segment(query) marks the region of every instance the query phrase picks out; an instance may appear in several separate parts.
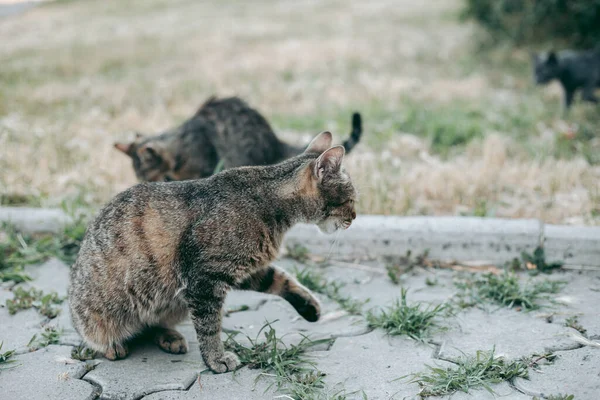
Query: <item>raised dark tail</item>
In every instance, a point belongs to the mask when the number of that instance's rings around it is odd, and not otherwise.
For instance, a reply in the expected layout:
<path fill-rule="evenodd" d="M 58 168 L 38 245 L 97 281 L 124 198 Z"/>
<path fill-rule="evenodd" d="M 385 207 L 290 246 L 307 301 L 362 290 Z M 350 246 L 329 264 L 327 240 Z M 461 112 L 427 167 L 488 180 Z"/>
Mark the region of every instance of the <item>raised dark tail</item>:
<path fill-rule="evenodd" d="M 345 149 L 346 153 L 349 153 L 359 141 L 361 137 L 362 133 L 362 120 L 361 116 L 358 112 L 354 112 L 352 118 L 352 129 L 350 135 L 350 137 L 346 140 L 342 144 Z"/>

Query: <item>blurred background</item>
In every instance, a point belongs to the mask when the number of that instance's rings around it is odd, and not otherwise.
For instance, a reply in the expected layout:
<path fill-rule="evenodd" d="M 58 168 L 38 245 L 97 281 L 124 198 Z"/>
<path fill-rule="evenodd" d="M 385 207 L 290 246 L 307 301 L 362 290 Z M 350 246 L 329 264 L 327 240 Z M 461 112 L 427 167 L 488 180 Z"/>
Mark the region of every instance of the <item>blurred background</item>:
<path fill-rule="evenodd" d="M 552 223 L 599 225 L 600 221 L 600 106 L 577 101 L 568 114 L 563 111 L 561 85 L 535 86 L 530 51 L 557 49 L 589 49 L 600 43 L 600 0 L 464 0 L 274 1 L 114 0 L 49 1 L 23 4 L 14 0 L 1 0 L 0 7 L 0 202 L 4 205 L 54 206 L 69 200 L 97 206 L 136 182 L 129 158 L 112 148 L 113 141 L 133 138 L 133 131 L 156 134 L 186 120 L 211 95 L 238 95 L 263 114 L 279 136 L 290 142 L 306 143 L 319 131 L 330 129 L 339 143 L 349 134 L 351 112 L 361 111 L 365 128 L 362 140 L 345 162 L 361 193 L 358 209 L 361 214 L 440 215 L 471 215 L 489 217 L 539 218 Z"/>

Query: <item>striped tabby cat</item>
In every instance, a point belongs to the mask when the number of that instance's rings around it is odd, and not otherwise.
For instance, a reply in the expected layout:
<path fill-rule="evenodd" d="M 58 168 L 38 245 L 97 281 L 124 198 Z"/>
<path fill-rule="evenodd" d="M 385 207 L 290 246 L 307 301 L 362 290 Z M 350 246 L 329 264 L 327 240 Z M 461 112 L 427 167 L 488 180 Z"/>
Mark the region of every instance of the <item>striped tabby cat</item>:
<path fill-rule="evenodd" d="M 331 147 L 332 137 L 328 131 L 317 136 L 303 153 L 277 165 L 233 168 L 206 179 L 177 182 L 143 183 L 124 191 L 107 204 L 88 228 L 79 254 L 70 276 L 69 300 L 74 325 L 89 347 L 101 352 L 111 361 L 128 355 L 128 341 L 143 332 L 149 332 L 162 350 L 172 353 L 185 353 L 188 349 L 186 339 L 173 328 L 190 313 L 204 361 L 211 370 L 220 373 L 233 370 L 240 364 L 237 355 L 224 351 L 221 339 L 222 307 L 229 289 L 252 290 L 277 295 L 287 300 L 307 321 L 318 321 L 320 314 L 320 305 L 316 298 L 293 277 L 270 264 L 277 256 L 284 234 L 297 222 L 316 223 L 325 233 L 348 228 L 356 216 L 354 204 L 357 193 L 342 164 L 345 149 L 341 146 Z"/>

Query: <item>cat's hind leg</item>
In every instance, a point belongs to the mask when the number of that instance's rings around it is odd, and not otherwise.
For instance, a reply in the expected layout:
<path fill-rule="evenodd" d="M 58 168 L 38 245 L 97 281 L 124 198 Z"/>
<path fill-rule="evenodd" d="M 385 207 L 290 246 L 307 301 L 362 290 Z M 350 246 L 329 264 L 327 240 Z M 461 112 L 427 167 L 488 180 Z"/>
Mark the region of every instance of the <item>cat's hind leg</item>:
<path fill-rule="evenodd" d="M 257 272 L 236 286 L 236 289 L 245 290 L 251 290 L 278 295 L 290 303 L 303 318 L 310 322 L 314 322 L 318 320 L 320 316 L 320 303 L 313 294 L 293 277 L 286 272 L 279 268 L 274 266 L 270 266 Z"/>

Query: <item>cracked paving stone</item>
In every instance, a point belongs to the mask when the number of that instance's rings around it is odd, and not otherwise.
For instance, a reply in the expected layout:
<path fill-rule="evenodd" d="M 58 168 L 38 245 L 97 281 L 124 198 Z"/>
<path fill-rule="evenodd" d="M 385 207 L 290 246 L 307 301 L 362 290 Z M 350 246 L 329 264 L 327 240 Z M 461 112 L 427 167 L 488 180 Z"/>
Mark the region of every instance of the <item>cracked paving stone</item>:
<path fill-rule="evenodd" d="M 200 380 L 194 383 L 190 389 L 186 391 L 165 391 L 155 393 L 143 398 L 143 400 L 229 400 L 233 399 L 254 400 L 262 400 L 275 398 L 275 394 L 273 390 L 275 386 L 271 386 L 272 381 L 267 377 L 261 377 L 261 370 L 251 370 L 247 368 L 242 368 L 234 373 L 216 374 L 208 373 L 200 375 Z"/>
<path fill-rule="evenodd" d="M 206 369 L 201 357 L 196 338 L 190 323 L 178 326 L 178 330 L 188 339 L 189 350 L 188 354 L 170 354 L 162 351 L 155 345 L 149 341 L 141 341 L 132 344 L 128 357 L 122 360 L 112 361 L 101 358 L 102 362 L 93 370 L 86 375 L 84 379 L 99 385 L 102 389 L 102 399 L 116 400 L 137 399 L 145 395 L 164 390 L 184 390 L 190 387 L 197 378 L 198 373 Z"/>
<path fill-rule="evenodd" d="M 16 367 L 0 371 L 0 396 L 6 400 L 57 399 L 82 400 L 97 398 L 97 389 L 89 383 L 78 379 L 86 373 L 86 364 L 70 358 L 71 347 L 51 345 L 37 351 L 24 354 L 14 357 Z"/>
<path fill-rule="evenodd" d="M 322 314 L 319 321 L 312 323 L 305 320 L 299 315 L 289 303 L 282 299 L 274 298 L 263 305 L 258 310 L 235 313 L 222 319 L 224 329 L 242 332 L 237 339 L 247 336 L 254 339 L 267 321 L 272 323 L 272 327 L 276 330 L 278 338 L 284 337 L 292 341 L 299 341 L 304 334 L 313 339 L 331 337 L 360 335 L 370 330 L 366 325 L 362 317 L 348 315 L 340 310 L 337 304 L 321 296 Z"/>
<path fill-rule="evenodd" d="M 339 290 L 344 294 L 358 300 L 369 300 L 365 306 L 367 309 L 374 308 L 385 308 L 393 304 L 396 299 L 400 298 L 402 288 L 407 288 L 408 292 L 407 296 L 409 303 L 414 302 L 424 302 L 434 304 L 440 304 L 448 301 L 455 295 L 455 289 L 453 284 L 451 271 L 441 270 L 428 270 L 426 274 L 423 269 L 417 273 L 411 273 L 407 274 L 401 278 L 400 284 L 394 285 L 386 275 L 373 275 L 372 278 L 364 283 L 351 283 L 344 286 Z M 433 287 L 426 284 L 426 278 L 438 282 Z"/>
<path fill-rule="evenodd" d="M 380 331 L 374 331 L 362 336 L 338 338 L 329 351 L 316 353 L 315 358 L 318 363 L 318 368 L 326 374 L 325 380 L 329 387 L 333 388 L 342 387 L 349 393 L 348 399 L 362 399 L 362 390 L 370 400 L 380 400 L 412 398 L 420 392 L 417 383 L 409 383 L 410 378 L 398 379 L 424 370 L 426 365 L 448 367 L 454 364 L 432 358 L 434 347 L 405 338 L 391 337 Z"/>
<path fill-rule="evenodd" d="M 495 354 L 504 356 L 511 360 L 534 354 L 542 354 L 554 350 L 573 348 L 576 344 L 573 340 L 567 337 L 569 330 L 563 325 L 547 323 L 545 319 L 537 317 L 532 313 L 518 312 L 514 310 L 502 308 L 493 312 L 488 312 L 478 309 L 470 309 L 462 312 L 452 319 L 450 329 L 443 333 L 435 335 L 436 341 L 442 343 L 440 350 L 439 359 L 456 360 L 465 354 L 474 355 L 478 350 L 491 351 L 495 346 Z"/>
<path fill-rule="evenodd" d="M 558 294 L 556 300 L 567 307 L 561 310 L 561 315 L 565 318 L 572 315 L 578 315 L 578 323 L 586 329 L 588 336 L 600 336 L 600 319 L 598 309 L 600 302 L 600 272 L 596 271 L 580 271 L 582 272 L 565 274 L 559 278 L 568 280 L 569 284 Z M 563 318 L 560 322 L 564 322 Z"/>
<path fill-rule="evenodd" d="M 3 343 L 2 351 L 15 350 L 20 353 L 29 351 L 27 346 L 33 335 L 39 333 L 42 325 L 46 318 L 42 316 L 34 309 L 22 310 L 11 316 L 6 308 L 0 308 L 0 339 Z"/>
<path fill-rule="evenodd" d="M 60 260 L 53 258 L 42 264 L 36 265 L 29 265 L 24 268 L 24 272 L 32 278 L 32 281 L 27 283 L 28 286 L 31 286 L 43 291 L 45 293 L 55 292 L 61 297 L 66 298 L 69 281 L 69 277 L 70 267 Z"/>
<path fill-rule="evenodd" d="M 553 363 L 541 365 L 538 371 L 530 369 L 529 380 L 518 378 L 514 381 L 516 387 L 529 395 L 546 396 L 562 394 L 573 394 L 576 400 L 597 399 L 600 392 L 600 349 L 584 347 L 573 350 L 556 352 L 557 358 Z"/>

